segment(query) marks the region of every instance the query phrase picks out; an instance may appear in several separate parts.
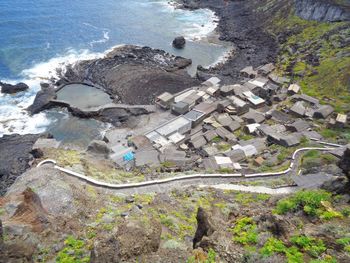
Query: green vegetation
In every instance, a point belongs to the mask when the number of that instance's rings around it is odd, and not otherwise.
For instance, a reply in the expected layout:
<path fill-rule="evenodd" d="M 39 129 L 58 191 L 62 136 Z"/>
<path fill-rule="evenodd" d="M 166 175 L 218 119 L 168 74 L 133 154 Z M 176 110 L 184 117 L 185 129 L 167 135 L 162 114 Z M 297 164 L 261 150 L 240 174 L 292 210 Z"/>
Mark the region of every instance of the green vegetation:
<path fill-rule="evenodd" d="M 298 249 L 298 248 L 294 246 L 290 247 L 286 247 L 286 246 L 282 241 L 275 238 L 269 238 L 260 251 L 260 252 L 264 257 L 268 257 L 274 255 L 272 254 L 279 253 L 284 254 L 287 258 L 288 263 L 303 263 L 303 255 Z"/>
<path fill-rule="evenodd" d="M 290 197 L 285 198 L 278 201 L 275 211 L 278 214 L 285 214 L 288 212 L 294 212 L 299 210 L 303 210 L 307 215 L 320 217 L 322 219 L 328 220 L 334 217 L 339 217 L 341 214 L 337 212 L 330 209 L 326 210 L 326 207 L 330 208 L 331 194 L 323 190 L 303 190 L 305 191 L 300 191 Z"/>
<path fill-rule="evenodd" d="M 219 151 L 225 152 L 230 150 L 231 149 L 231 145 L 227 143 L 221 143 L 216 146 Z"/>
<path fill-rule="evenodd" d="M 191 257 L 187 259 L 186 263 L 214 263 L 218 262 L 216 260 L 217 256 L 215 251 L 211 248 L 209 248 L 209 249 L 206 256 L 205 255 L 201 255 L 191 256 Z"/>
<path fill-rule="evenodd" d="M 294 236 L 290 239 L 292 243 L 302 249 L 306 252 L 311 256 L 315 257 L 319 257 L 322 253 L 326 251 L 326 247 L 321 239 L 317 239 L 303 235 L 300 236 Z"/>
<path fill-rule="evenodd" d="M 243 245 L 256 244 L 258 240 L 258 235 L 257 226 L 253 219 L 249 217 L 244 217 L 237 220 L 235 225 L 231 230 L 234 236 L 233 239 L 234 241 L 239 243 Z"/>
<path fill-rule="evenodd" d="M 336 240 L 337 244 L 342 245 L 344 250 L 345 251 L 349 253 L 350 253 L 350 237 L 343 237 L 345 238 L 341 238 Z"/>
<path fill-rule="evenodd" d="M 247 134 L 240 129 L 238 130 L 233 133 L 239 140 L 243 140 L 245 141 L 256 138 L 253 135 Z"/>
<path fill-rule="evenodd" d="M 255 203 L 258 201 L 265 201 L 269 199 L 270 197 L 271 196 L 267 194 L 253 193 L 249 193 L 239 192 L 234 196 L 235 201 L 245 206 L 251 204 Z"/>
<path fill-rule="evenodd" d="M 56 257 L 56 262 L 63 263 L 81 263 L 90 262 L 90 257 L 86 256 L 87 252 L 85 246 L 85 242 L 82 240 L 76 239 L 72 236 L 69 236 L 64 242 L 65 246 L 58 254 L 57 259 Z"/>
<path fill-rule="evenodd" d="M 277 65 L 280 73 L 289 75 L 300 83 L 303 92 L 311 96 L 318 97 L 322 102 L 331 103 L 338 112 L 346 112 L 350 110 L 350 96 L 348 90 L 350 83 L 350 57 L 349 55 L 350 47 L 344 43 L 350 31 L 347 22 L 329 23 L 323 23 L 315 21 L 308 21 L 295 16 L 293 10 L 281 9 L 278 13 L 274 15 L 269 23 L 269 29 L 270 33 L 277 35 L 284 32 L 294 32 L 288 35 L 285 41 L 281 46 L 281 50 L 279 56 Z M 317 57 L 317 63 L 312 62 L 314 57 Z M 327 98 L 335 99 L 334 101 L 328 102 Z"/>

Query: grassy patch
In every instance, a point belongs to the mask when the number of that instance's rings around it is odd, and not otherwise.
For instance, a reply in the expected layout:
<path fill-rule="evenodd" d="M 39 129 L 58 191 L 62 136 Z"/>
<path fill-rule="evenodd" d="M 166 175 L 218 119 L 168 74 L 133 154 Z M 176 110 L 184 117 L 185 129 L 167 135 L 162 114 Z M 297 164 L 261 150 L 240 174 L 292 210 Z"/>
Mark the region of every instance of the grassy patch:
<path fill-rule="evenodd" d="M 260 250 L 260 254 L 265 257 L 268 257 L 273 255 L 276 253 L 284 254 L 286 256 L 287 260 L 288 263 L 302 263 L 304 262 L 303 258 L 303 254 L 299 251 L 297 247 L 293 246 L 291 247 L 287 247 L 282 241 L 275 238 L 269 238 L 262 248 Z"/>
<path fill-rule="evenodd" d="M 306 252 L 311 256 L 316 258 L 326 251 L 326 247 L 322 240 L 321 239 L 317 239 L 303 235 L 299 236 L 295 236 L 291 237 L 290 241 L 295 245 L 302 249 Z"/>

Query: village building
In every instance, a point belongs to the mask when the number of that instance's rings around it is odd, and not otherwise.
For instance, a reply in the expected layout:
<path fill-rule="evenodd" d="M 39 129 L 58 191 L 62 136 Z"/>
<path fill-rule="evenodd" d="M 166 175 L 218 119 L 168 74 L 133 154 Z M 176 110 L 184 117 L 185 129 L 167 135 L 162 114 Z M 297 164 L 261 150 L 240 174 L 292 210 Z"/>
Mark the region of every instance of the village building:
<path fill-rule="evenodd" d="M 298 136 L 295 134 L 288 134 L 290 135 L 282 136 L 280 138 L 280 145 L 284 146 L 285 147 L 292 147 L 298 145 L 300 142 L 300 136 Z"/>
<path fill-rule="evenodd" d="M 266 78 L 260 77 L 258 77 L 252 80 L 248 81 L 248 83 L 254 85 L 254 86 L 262 88 L 266 86 L 269 80 Z"/>
<path fill-rule="evenodd" d="M 203 112 L 195 110 L 192 110 L 190 111 L 183 116 L 192 122 L 192 127 L 194 127 L 196 126 L 204 120 L 206 116 Z"/>
<path fill-rule="evenodd" d="M 186 136 L 181 134 L 177 132 L 173 134 L 168 137 L 169 141 L 176 145 L 179 145 L 183 143 L 186 137 Z"/>
<path fill-rule="evenodd" d="M 265 120 L 265 116 L 261 113 L 253 109 L 249 109 L 249 111 L 240 117 L 249 124 L 256 123 L 261 123 Z"/>
<path fill-rule="evenodd" d="M 291 95 L 297 94 L 299 93 L 301 88 L 300 87 L 298 84 L 291 84 L 288 88 L 288 94 Z"/>
<path fill-rule="evenodd" d="M 275 68 L 274 64 L 272 63 L 268 63 L 270 64 L 266 64 L 259 67 L 258 68 L 257 70 L 258 74 L 265 76 L 266 76 L 272 72 Z"/>
<path fill-rule="evenodd" d="M 346 125 L 347 121 L 347 115 L 343 114 L 337 114 L 335 125 L 335 127 L 342 128 Z"/>
<path fill-rule="evenodd" d="M 258 108 L 264 105 L 265 104 L 265 100 L 256 95 L 250 91 L 245 91 L 247 92 L 243 92 L 243 94 L 246 98 L 252 105 L 254 108 Z"/>
<path fill-rule="evenodd" d="M 238 149 L 243 151 L 245 155 L 246 158 L 254 156 L 258 154 L 258 152 L 256 148 L 252 145 L 251 144 L 242 146 L 237 144 L 232 147 L 233 150 L 237 150 Z"/>
<path fill-rule="evenodd" d="M 291 97 L 292 101 L 303 101 L 308 103 L 312 105 L 317 105 L 319 104 L 319 100 L 313 97 L 309 96 L 305 94 L 300 94 L 302 95 L 296 94 Z"/>
<path fill-rule="evenodd" d="M 268 76 L 269 80 L 270 80 L 278 85 L 281 85 L 286 84 L 290 82 L 290 79 L 285 77 L 278 76 L 278 75 L 274 73 L 270 73 Z"/>
<path fill-rule="evenodd" d="M 220 156 L 215 156 L 214 158 L 216 162 L 219 167 L 219 169 L 223 169 L 227 168 L 229 169 L 233 169 L 233 164 L 232 160 L 228 157 Z"/>
<path fill-rule="evenodd" d="M 321 119 L 325 119 L 333 113 L 334 111 L 333 107 L 332 107 L 329 105 L 320 105 L 314 112 L 313 117 L 316 118 Z"/>
<path fill-rule="evenodd" d="M 237 162 L 242 161 L 246 159 L 246 156 L 243 150 L 241 149 L 234 149 L 236 150 L 232 150 L 228 152 L 225 152 L 224 154 L 225 156 L 230 157 L 233 162 Z"/>
<path fill-rule="evenodd" d="M 203 135 L 202 137 L 201 135 L 199 136 L 197 136 L 190 140 L 190 144 L 193 148 L 198 150 L 199 149 L 206 145 L 207 143 L 207 142 Z"/>
<path fill-rule="evenodd" d="M 290 112 L 294 115 L 298 117 L 303 117 L 305 115 L 306 111 L 306 109 L 302 101 L 298 101 L 290 108 Z"/>
<path fill-rule="evenodd" d="M 238 97 L 242 99 L 246 98 L 245 97 L 243 94 L 243 92 L 251 91 L 250 90 L 250 88 L 243 85 L 237 84 L 233 85 L 232 86 L 233 90 L 233 94 Z"/>
<path fill-rule="evenodd" d="M 203 147 L 202 146 L 201 152 L 203 155 L 204 156 L 213 156 L 219 153 L 219 152 L 218 148 L 213 146 L 207 145 Z"/>
<path fill-rule="evenodd" d="M 226 86 L 222 86 L 220 89 L 220 94 L 225 97 L 229 96 L 233 94 L 233 85 L 224 85 Z"/>
<path fill-rule="evenodd" d="M 215 159 L 213 158 L 205 158 L 203 161 L 203 165 L 205 170 L 208 171 L 215 171 L 219 170 L 219 167 Z"/>
<path fill-rule="evenodd" d="M 194 110 L 202 112 L 206 115 L 204 116 L 208 116 L 217 110 L 217 103 L 213 103 L 203 102 L 194 107 Z"/>
<path fill-rule="evenodd" d="M 155 130 L 156 132 L 165 137 L 167 137 L 175 133 L 183 134 L 188 133 L 191 129 L 192 126 L 191 121 L 182 116 L 180 116 L 176 118 L 171 120 Z"/>
<path fill-rule="evenodd" d="M 216 130 L 210 130 L 206 131 L 203 135 L 208 142 L 212 141 L 212 140 L 218 136 L 216 132 L 214 131 Z"/>
<path fill-rule="evenodd" d="M 258 123 L 254 123 L 246 125 L 243 127 L 243 131 L 248 134 L 255 134 L 257 130 L 257 128 L 261 125 Z"/>
<path fill-rule="evenodd" d="M 286 100 L 288 96 L 287 93 L 280 93 L 272 96 L 272 100 L 275 102 L 281 102 Z"/>
<path fill-rule="evenodd" d="M 306 121 L 302 119 L 299 119 L 294 122 L 290 124 L 286 125 L 287 129 L 292 132 L 300 132 L 308 130 L 310 127 L 309 123 Z"/>
<path fill-rule="evenodd" d="M 216 86 L 222 81 L 219 78 L 215 77 L 212 77 L 210 78 L 201 84 L 208 87 L 214 86 Z"/>
<path fill-rule="evenodd" d="M 240 76 L 244 78 L 249 78 L 251 79 L 256 77 L 257 75 L 257 71 L 254 70 L 252 66 L 247 66 L 249 67 L 246 67 L 240 71 Z"/>
<path fill-rule="evenodd" d="M 186 103 L 182 101 L 178 102 L 177 102 L 173 104 L 172 104 L 171 108 L 171 112 L 176 115 L 180 115 L 184 114 L 190 110 L 189 104 Z"/>
<path fill-rule="evenodd" d="M 212 86 L 208 87 L 205 91 L 208 95 L 215 97 L 218 97 L 220 94 L 220 90 L 219 86 Z"/>
<path fill-rule="evenodd" d="M 260 153 L 267 149 L 266 140 L 266 138 L 252 138 L 254 139 L 247 140 L 243 140 L 239 141 L 239 143 L 241 146 L 245 146 L 250 145 L 254 146 L 258 153 Z"/>
<path fill-rule="evenodd" d="M 236 109 L 236 113 L 237 115 L 241 115 L 247 113 L 249 110 L 249 104 L 247 103 L 241 99 L 235 96 L 229 96 L 231 97 L 227 97 L 232 101 L 232 104 L 235 108 Z"/>
<path fill-rule="evenodd" d="M 155 101 L 156 105 L 157 105 L 164 109 L 169 109 L 170 107 L 174 102 L 174 95 L 173 95 L 168 92 L 165 92 L 163 93 L 157 97 Z"/>
<path fill-rule="evenodd" d="M 235 143 L 237 140 L 235 136 L 229 131 L 223 127 L 220 127 L 216 129 L 216 134 L 217 132 L 218 136 L 227 141 L 231 143 Z"/>

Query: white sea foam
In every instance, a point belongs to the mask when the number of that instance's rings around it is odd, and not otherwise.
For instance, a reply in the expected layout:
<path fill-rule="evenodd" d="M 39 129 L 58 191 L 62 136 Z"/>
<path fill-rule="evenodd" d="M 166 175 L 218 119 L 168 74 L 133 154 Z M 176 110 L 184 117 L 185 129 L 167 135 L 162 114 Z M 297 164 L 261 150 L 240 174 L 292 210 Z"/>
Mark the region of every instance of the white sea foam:
<path fill-rule="evenodd" d="M 177 8 L 178 7 L 175 2 L 171 2 L 167 0 L 160 1 L 156 1 L 151 3 L 161 5 L 164 12 L 168 12 L 173 13 L 173 15 L 177 17 L 177 19 L 183 21 L 185 25 L 183 28 L 179 28 L 176 33 L 179 35 L 183 35 L 187 40 L 198 41 L 206 37 L 213 32 L 214 32 L 218 24 L 219 19 L 218 18 L 213 11 L 209 9 L 189 10 Z"/>
<path fill-rule="evenodd" d="M 33 103 L 36 94 L 40 89 L 40 82 L 53 78 L 57 78 L 57 70 L 64 71 L 67 65 L 72 64 L 79 60 L 93 59 L 95 58 L 102 57 L 105 53 L 92 53 L 87 50 L 76 51 L 70 48 L 64 55 L 53 58 L 45 62 L 39 63 L 33 66 L 32 68 L 24 70 L 21 75 L 22 79 L 10 80 L 3 80 L 1 81 L 13 84 L 20 82 L 25 82 L 30 88 L 29 90 L 13 95 L 0 94 L 0 137 L 6 134 L 11 134 L 16 133 L 20 134 L 35 133 L 39 133 L 44 132 L 51 122 L 46 113 L 40 113 L 30 117 L 25 109 Z"/>

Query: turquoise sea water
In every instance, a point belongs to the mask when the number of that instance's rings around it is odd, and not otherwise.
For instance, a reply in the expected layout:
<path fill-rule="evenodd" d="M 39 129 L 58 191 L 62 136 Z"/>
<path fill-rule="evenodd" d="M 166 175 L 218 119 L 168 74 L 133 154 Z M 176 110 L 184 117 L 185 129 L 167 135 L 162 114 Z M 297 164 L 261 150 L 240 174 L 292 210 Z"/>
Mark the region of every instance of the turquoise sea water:
<path fill-rule="evenodd" d="M 40 81 L 53 75 L 56 69 L 80 59 L 94 58 L 100 56 L 109 49 L 117 45 L 126 44 L 144 45 L 162 49 L 174 54 L 184 56 L 192 59 L 195 66 L 199 64 L 207 66 L 215 62 L 228 51 L 228 47 L 209 43 L 204 40 L 208 34 L 214 30 L 216 26 L 214 13 L 208 10 L 189 11 L 176 9 L 169 5 L 166 0 L 77 0 L 0 0 L 0 81 L 14 82 L 22 80 L 30 85 L 30 90 L 13 96 L 5 95 L 0 95 L 0 135 L 11 133 L 30 133 L 41 132 L 53 126 L 59 119 L 44 112 L 30 118 L 24 110 L 32 101 L 39 88 Z M 185 50 L 175 50 L 171 45 L 173 38 L 179 35 L 184 35 L 188 40 Z"/>

